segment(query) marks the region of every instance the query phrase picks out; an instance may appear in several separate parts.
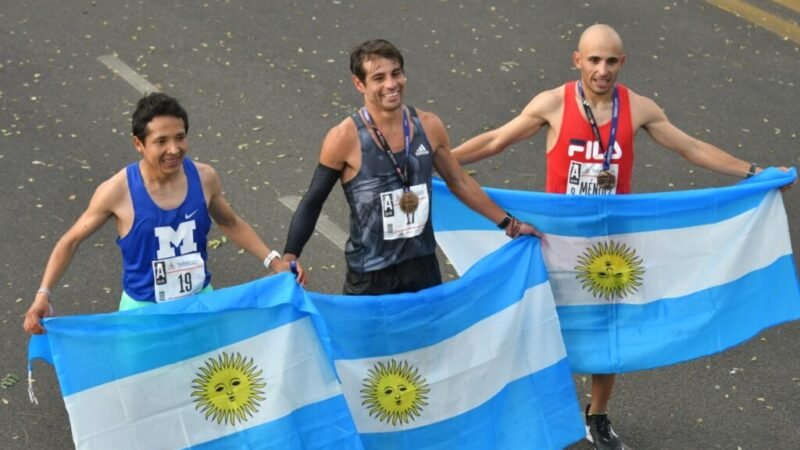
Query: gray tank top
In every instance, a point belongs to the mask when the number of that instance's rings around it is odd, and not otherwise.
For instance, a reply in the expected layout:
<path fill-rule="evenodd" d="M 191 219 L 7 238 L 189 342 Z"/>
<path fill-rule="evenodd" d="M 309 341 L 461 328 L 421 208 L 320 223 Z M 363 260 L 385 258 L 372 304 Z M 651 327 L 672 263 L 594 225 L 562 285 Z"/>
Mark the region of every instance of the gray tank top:
<path fill-rule="evenodd" d="M 345 251 L 346 260 L 351 270 L 363 273 L 382 269 L 413 258 L 434 253 L 436 245 L 429 213 L 433 164 L 433 151 L 414 108 L 408 107 L 414 130 L 409 152 L 408 171 L 411 186 L 416 186 L 421 195 L 421 205 L 415 213 L 410 215 L 401 211 L 397 204 L 403 186 L 384 150 L 374 141 L 360 114 L 355 113 L 351 116 L 357 126 L 362 154 L 360 170 L 354 178 L 342 186 L 350 209 L 350 234 Z M 393 153 L 400 167 L 405 166 L 405 151 Z M 416 225 L 416 231 L 397 231 L 406 226 L 413 230 Z M 413 236 L 403 237 L 404 233 Z"/>

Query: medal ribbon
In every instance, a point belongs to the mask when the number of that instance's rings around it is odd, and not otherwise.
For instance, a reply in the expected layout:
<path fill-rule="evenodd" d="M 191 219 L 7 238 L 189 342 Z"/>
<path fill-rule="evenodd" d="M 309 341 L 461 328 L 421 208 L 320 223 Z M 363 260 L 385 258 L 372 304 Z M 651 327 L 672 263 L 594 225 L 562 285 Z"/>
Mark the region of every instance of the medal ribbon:
<path fill-rule="evenodd" d="M 582 87 L 582 81 L 578 81 L 577 86 L 585 113 L 590 124 L 594 135 L 597 140 L 604 157 L 603 170 L 609 170 L 617 133 L 619 113 L 619 98 L 616 85 L 614 84 L 612 96 L 613 101 L 611 127 L 608 146 L 604 149 L 598 125 L 589 104 L 585 97 Z"/>
<path fill-rule="evenodd" d="M 403 108 L 403 121 L 404 143 L 405 163 L 402 169 L 396 159 L 385 137 L 375 125 L 372 120 L 366 108 L 362 106 L 361 113 L 365 120 L 372 128 L 377 138 L 392 164 L 398 177 L 403 185 L 404 192 L 410 192 L 410 182 L 407 171 L 408 167 L 408 162 L 410 154 L 410 126 L 407 113 Z"/>

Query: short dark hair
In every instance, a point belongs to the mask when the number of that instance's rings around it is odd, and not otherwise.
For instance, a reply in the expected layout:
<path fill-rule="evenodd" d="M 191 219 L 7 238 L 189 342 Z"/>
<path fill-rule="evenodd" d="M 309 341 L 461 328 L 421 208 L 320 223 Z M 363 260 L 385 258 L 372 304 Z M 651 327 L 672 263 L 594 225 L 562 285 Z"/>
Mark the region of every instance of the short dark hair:
<path fill-rule="evenodd" d="M 147 94 L 138 101 L 134 112 L 132 115 L 132 134 L 144 143 L 147 133 L 147 125 L 157 116 L 170 116 L 182 119 L 184 124 L 184 130 L 188 133 L 189 126 L 188 115 L 185 109 L 179 104 L 178 100 L 163 93 L 156 92 Z"/>
<path fill-rule="evenodd" d="M 366 41 L 353 49 L 350 54 L 350 67 L 351 73 L 357 77 L 362 83 L 366 81 L 366 73 L 363 66 L 364 62 L 369 60 L 376 56 L 381 57 L 398 62 L 402 71 L 404 68 L 404 60 L 402 55 L 398 49 L 391 43 L 383 39 L 375 39 Z"/>

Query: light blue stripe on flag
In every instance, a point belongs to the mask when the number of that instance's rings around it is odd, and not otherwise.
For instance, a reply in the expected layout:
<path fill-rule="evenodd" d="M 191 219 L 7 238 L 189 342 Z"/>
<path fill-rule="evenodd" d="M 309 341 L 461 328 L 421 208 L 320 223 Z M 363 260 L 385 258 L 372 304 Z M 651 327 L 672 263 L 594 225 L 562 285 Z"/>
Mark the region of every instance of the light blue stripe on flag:
<path fill-rule="evenodd" d="M 767 327 L 800 318 L 800 293 L 783 202 L 777 188 L 795 180 L 795 168 L 786 173 L 770 168 L 759 175 L 729 187 L 670 193 L 615 196 L 572 196 L 492 189 L 486 191 L 499 205 L 545 232 L 543 251 L 571 365 L 575 371 L 587 373 L 615 373 L 659 367 L 713 354 L 745 341 Z M 508 240 L 494 225 L 460 204 L 442 182 L 437 182 L 432 218 L 440 246 L 460 273 Z"/>
<path fill-rule="evenodd" d="M 332 353 L 336 359 L 361 358 L 406 352 L 439 342 L 455 335 L 476 323 L 519 301 L 519 294 L 530 286 L 540 285 L 547 282 L 547 275 L 543 264 L 527 264 L 530 260 L 541 257 L 538 242 L 534 248 L 515 247 L 514 257 L 522 258 L 525 264 L 519 265 L 507 251 L 484 265 L 495 264 L 487 270 L 473 271 L 469 283 L 446 283 L 434 288 L 414 293 L 374 296 L 348 296 L 308 292 L 309 297 L 324 319 L 324 327 L 335 337 L 332 341 Z M 397 326 L 378 327 L 364 325 L 391 323 Z M 464 301 L 468 298 L 488 299 L 492 301 Z M 331 341 L 323 334 L 323 340 Z M 522 272 L 519 276 L 511 275 Z"/>
<path fill-rule="evenodd" d="M 345 296 L 309 293 L 309 298 L 321 317 L 323 340 L 329 343 L 347 402 L 366 449 L 431 448 L 487 449 L 502 448 L 562 448 L 582 438 L 583 426 L 549 284 L 543 266 L 538 238 L 523 238 L 509 244 L 479 263 L 461 279 L 412 294 L 373 296 Z"/>
<path fill-rule="evenodd" d="M 791 281 L 797 272 L 792 255 L 786 255 L 763 270 L 751 272 L 735 282 L 666 301 L 649 303 L 641 306 L 622 304 L 610 306 L 565 306 L 557 308 L 561 322 L 571 325 L 563 328 L 564 337 L 575 371 L 582 373 L 618 373 L 664 366 L 713 354 L 748 340 L 767 327 L 800 318 L 797 288 Z M 610 334 L 608 323 L 612 320 L 618 324 Z M 597 342 L 605 336 L 606 342 Z"/>
<path fill-rule="evenodd" d="M 188 301 L 176 301 L 130 311 L 84 316 L 51 317 L 43 320 L 48 334 L 32 336 L 29 354 L 30 359 L 41 358 L 53 365 L 60 355 L 71 355 L 57 360 L 62 394 L 66 396 L 97 385 L 169 364 L 245 339 L 302 318 L 306 315 L 292 306 L 290 302 L 302 303 L 303 292 L 290 276 L 265 278 L 257 281 L 193 297 Z M 151 350 L 165 344 L 165 339 L 174 346 L 169 352 L 155 352 Z M 252 315 L 254 320 L 245 320 Z"/>
<path fill-rule="evenodd" d="M 363 448 L 333 370 L 318 339 L 310 317 L 295 307 L 306 303 L 305 294 L 288 273 L 259 280 L 239 286 L 134 311 L 90 316 L 59 317 L 45 320 L 46 334 L 32 338 L 30 358 L 43 357 L 53 364 L 62 387 L 76 449 L 181 448 L 189 447 L 222 448 L 357 449 Z"/>
<path fill-rule="evenodd" d="M 560 449 L 582 438 L 582 423 L 576 421 L 576 414 L 572 408 L 543 408 L 543 405 L 559 405 L 564 403 L 564 399 L 574 397 L 574 387 L 563 381 L 571 377 L 569 365 L 562 361 L 533 374 L 511 382 L 501 391 L 487 402 L 472 410 L 434 425 L 407 430 L 403 432 L 362 433 L 362 440 L 366 449 L 395 450 L 425 448 L 425 444 L 435 442 L 434 447 L 442 449 L 476 450 L 489 449 Z"/>
<path fill-rule="evenodd" d="M 737 215 L 756 206 L 768 190 L 777 188 L 792 182 L 796 177 L 795 168 L 786 173 L 770 168 L 756 176 L 742 181 L 734 187 L 702 189 L 686 191 L 609 196 L 570 196 L 527 191 L 516 191 L 493 188 L 483 188 L 499 206 L 513 213 L 522 220 L 534 224 L 543 233 L 567 236 L 587 236 L 608 235 L 692 226 L 714 223 Z M 435 232 L 466 230 L 497 230 L 495 224 L 463 205 L 447 188 L 441 180 L 435 179 L 433 185 L 435 203 L 432 215 Z"/>
<path fill-rule="evenodd" d="M 353 423 L 343 396 L 336 396 L 313 405 L 297 409 L 290 415 L 265 424 L 246 429 L 244 431 L 191 447 L 196 450 L 245 449 L 269 449 L 292 450 L 325 449 L 337 450 L 342 449 L 363 449 L 361 442 L 353 438 L 352 431 L 344 432 L 342 430 L 353 430 Z"/>

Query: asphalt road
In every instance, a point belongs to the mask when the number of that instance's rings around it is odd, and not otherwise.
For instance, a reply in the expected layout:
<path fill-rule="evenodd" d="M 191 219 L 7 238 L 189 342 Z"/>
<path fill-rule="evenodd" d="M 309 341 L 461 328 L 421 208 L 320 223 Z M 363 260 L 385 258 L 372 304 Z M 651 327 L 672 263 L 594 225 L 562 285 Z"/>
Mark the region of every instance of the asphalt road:
<path fill-rule="evenodd" d="M 273 245 L 282 250 L 291 211 L 277 199 L 302 193 L 309 183 L 324 133 L 362 102 L 350 83 L 347 54 L 353 46 L 369 38 L 384 37 L 398 45 L 406 57 L 408 103 L 440 114 L 455 144 L 513 117 L 538 92 L 577 77 L 569 61 L 582 29 L 595 22 L 611 23 L 624 38 L 629 59 L 619 79 L 637 92 L 655 98 L 675 124 L 691 134 L 765 166 L 798 164 L 800 44 L 702 1 L 543 1 L 399 0 L 390 2 L 341 0 L 108 1 L 2 0 L 0 8 L 0 238 L 0 377 L 13 374 L 25 379 L 27 336 L 20 327 L 53 244 L 83 210 L 97 185 L 137 157 L 130 140 L 130 114 L 143 84 L 114 74 L 99 58 L 124 64 L 151 84 L 181 99 L 190 116 L 190 152 L 197 160 L 212 163 L 221 174 L 229 202 Z M 621 376 L 611 406 L 614 427 L 636 449 L 771 449 L 795 447 L 800 440 L 800 322 L 768 330 L 747 343 L 722 354 L 667 368 Z M 34 365 L 39 406 L 29 403 L 24 381 L 0 390 L 0 448 L 57 449 L 72 447 L 69 423 L 52 369 L 43 363 Z M 120 294 L 120 263 L 111 225 L 85 242 L 53 296 L 58 314 L 83 314 L 115 310 Z M 731 184 L 736 180 L 693 168 L 674 154 L 657 147 L 639 133 L 634 185 L 639 192 L 682 190 Z M 472 167 L 483 185 L 538 190 L 544 186 L 544 140 L 539 137 Z M 302 261 L 311 270 L 313 290 L 339 292 L 344 275 L 342 251 L 320 234 L 307 247 Z M 258 262 L 226 242 L 210 253 L 216 288 L 237 284 L 265 274 Z M 747 0 L 798 27 L 798 1 Z M 348 216 L 338 187 L 324 210 L 334 225 L 346 230 Z M 784 194 L 793 236 L 800 236 L 800 187 Z M 585 380 L 577 375 L 578 392 L 585 403 Z M 573 449 L 589 448 L 583 441 Z"/>

